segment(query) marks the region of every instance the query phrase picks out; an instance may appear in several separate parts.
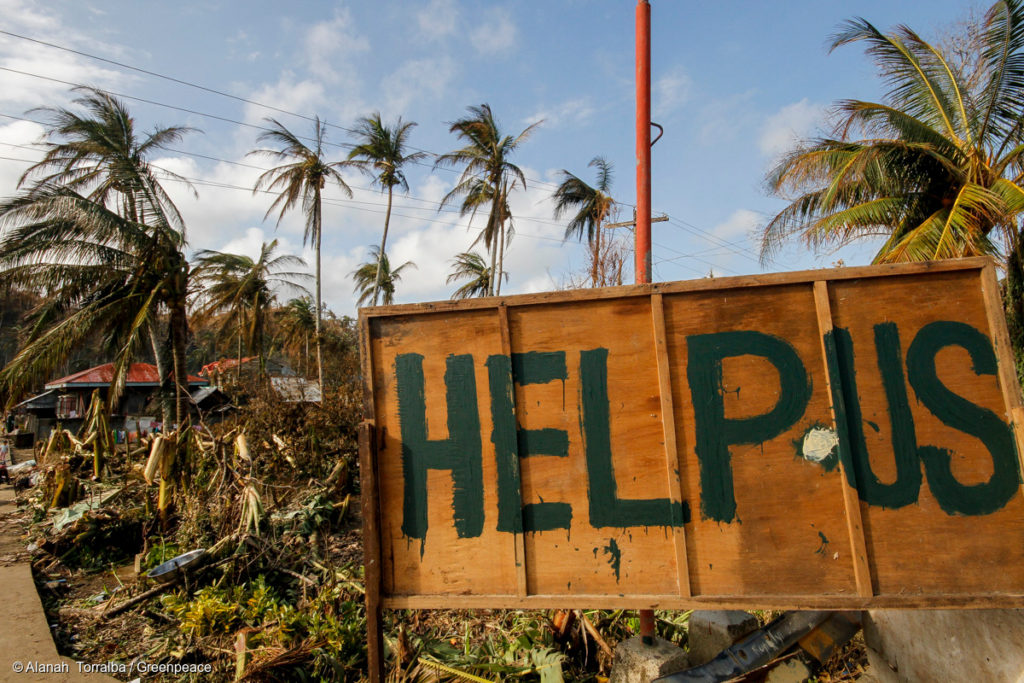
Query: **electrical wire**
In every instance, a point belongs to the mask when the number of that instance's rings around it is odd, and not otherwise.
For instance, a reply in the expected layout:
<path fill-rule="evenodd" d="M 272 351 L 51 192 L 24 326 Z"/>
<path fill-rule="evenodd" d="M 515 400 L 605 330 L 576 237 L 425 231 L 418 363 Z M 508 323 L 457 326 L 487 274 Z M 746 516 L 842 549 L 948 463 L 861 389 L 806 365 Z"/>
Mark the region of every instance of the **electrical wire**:
<path fill-rule="evenodd" d="M 270 105 L 196 83 L 64 46 L 8 31 L 0 30 L 0 34 L 91 59 L 265 109 L 309 121 L 318 121 L 318 118 Z M 117 97 L 207 118 L 238 126 L 266 132 L 273 129 L 227 117 L 118 92 L 95 88 L 99 91 Z M 680 219 L 670 217 L 669 224 L 760 264 L 759 260 L 751 256 L 748 250 L 739 250 L 731 248 L 738 242 L 729 243 L 716 237 L 712 233 Z M 58 83 L 72 87 L 89 87 L 81 84 L 36 73 L 0 66 L 2 71 Z M 258 170 L 268 170 L 256 166 L 185 151 L 168 149 L 172 152 Z M 688 255 L 663 245 L 657 245 L 679 255 L 670 259 L 661 259 L 659 263 L 673 262 L 681 258 L 694 258 L 715 267 L 725 270 L 731 270 L 692 255 Z M 354 129 L 324 121 L 325 126 L 345 131 L 350 134 L 357 133 Z M 533 178 L 527 179 L 536 185 L 557 187 L 557 184 Z M 440 168 L 456 173 L 460 171 L 421 162 L 412 162 L 435 170 Z M 0 113 L 6 118 L 30 121 L 46 126 L 40 121 Z M 351 148 L 351 145 L 326 141 L 327 145 L 344 149 Z M 410 149 L 437 156 L 433 151 L 410 146 Z M 528 222 L 558 224 L 540 219 L 520 219 Z M 209 186 L 218 186 L 210 181 L 193 180 L 198 183 Z M 415 201 L 440 205 L 440 203 L 414 198 L 408 198 Z M 33 163 L 28 160 L 5 157 L 5 160 Z M 532 237 L 561 241 L 556 239 L 523 234 Z M 407 210 L 423 210 L 416 207 L 403 207 Z M 296 136 L 309 142 L 314 138 Z M 618 202 L 624 206 L 634 206 L 625 202 Z M 221 187 L 233 187 L 221 183 Z M 361 208 L 349 205 L 355 209 Z"/>
<path fill-rule="evenodd" d="M 8 31 L 0 30 L 1 34 L 92 59 L 203 91 L 254 106 L 296 117 L 311 122 L 319 121 L 318 118 L 270 105 L 181 79 L 57 44 Z M 193 110 L 130 95 L 95 88 L 111 95 L 218 120 L 225 122 L 266 131 L 267 128 L 216 115 Z M 75 87 L 92 87 L 38 74 L 4 67 L 0 69 L 13 73 L 47 80 Z M 355 129 L 322 120 L 324 126 L 341 130 L 353 135 L 359 134 Z M 556 187 L 557 184 L 526 176 L 528 181 L 538 185 Z M 435 152 L 410 145 L 409 149 L 428 154 L 435 157 L 440 156 Z M 327 142 L 325 144 L 345 149 L 351 148 L 351 145 Z M 432 168 L 438 168 L 423 162 L 411 162 L 417 165 Z M 296 136 L 303 140 L 312 141 L 312 137 Z M 456 169 L 440 167 L 447 171 L 458 173 Z"/>

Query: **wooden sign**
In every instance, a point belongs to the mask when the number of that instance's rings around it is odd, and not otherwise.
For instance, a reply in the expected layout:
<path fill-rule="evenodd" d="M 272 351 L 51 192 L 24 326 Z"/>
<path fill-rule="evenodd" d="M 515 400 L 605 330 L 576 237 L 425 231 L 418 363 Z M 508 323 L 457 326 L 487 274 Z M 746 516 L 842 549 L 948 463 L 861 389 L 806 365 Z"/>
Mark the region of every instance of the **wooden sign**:
<path fill-rule="evenodd" d="M 1024 606 L 1024 503 L 1019 452 L 1021 407 L 993 263 L 988 258 L 955 261 L 705 280 L 369 309 L 360 312 L 368 430 L 362 451 L 368 590 L 389 608 L 556 607 L 694 608 L 699 606 L 789 608 Z"/>

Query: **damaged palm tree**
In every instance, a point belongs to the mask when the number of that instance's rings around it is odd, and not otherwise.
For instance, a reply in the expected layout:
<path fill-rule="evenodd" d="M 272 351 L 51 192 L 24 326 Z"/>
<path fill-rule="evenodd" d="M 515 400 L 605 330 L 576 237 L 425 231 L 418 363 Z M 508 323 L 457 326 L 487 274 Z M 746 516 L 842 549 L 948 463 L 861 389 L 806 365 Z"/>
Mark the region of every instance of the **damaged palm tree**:
<path fill-rule="evenodd" d="M 79 481 L 73 474 L 70 467 L 67 463 L 61 463 L 52 470 L 52 477 L 51 482 L 53 495 L 49 497 L 49 508 L 58 508 L 68 506 L 80 497 L 81 489 Z"/>
<path fill-rule="evenodd" d="M 72 450 L 72 438 L 69 432 L 58 423 L 51 432 L 44 449 L 40 461 L 44 463 L 50 463 L 62 453 Z"/>
<path fill-rule="evenodd" d="M 86 340 L 99 337 L 116 364 L 110 399 L 116 400 L 126 381 L 128 368 L 146 345 L 151 346 L 167 395 L 175 397 L 174 404 L 164 403 L 164 423 L 183 422 L 187 415 L 185 357 L 188 329 L 186 301 L 190 268 L 185 257 L 185 222 L 156 177 L 157 171 L 148 160 L 159 149 L 180 139 L 192 129 L 181 127 L 162 128 L 142 137 L 136 131 L 133 117 L 122 102 L 98 89 L 78 88 L 75 102 L 84 113 L 58 108 L 40 110 L 48 116 L 46 152 L 42 160 L 28 169 L 19 181 L 20 194 L 0 202 L 0 283 L 47 292 L 34 311 L 26 344 L 0 372 L 0 386 L 10 398 L 22 394 L 36 381 L 46 377 Z M 186 179 L 162 169 L 160 173 L 189 187 Z"/>
<path fill-rule="evenodd" d="M 99 389 L 94 389 L 83 427 L 79 435 L 82 439 L 82 445 L 91 445 L 93 449 L 93 478 L 97 481 L 101 480 L 106 457 L 114 455 L 115 447 L 105 402 L 102 397 Z"/>
<path fill-rule="evenodd" d="M 239 530 L 244 533 L 259 535 L 260 526 L 264 516 L 264 508 L 261 496 L 254 486 L 252 482 L 247 482 L 243 489 L 241 497 L 242 504 L 241 509 L 241 517 L 239 525 Z"/>
<path fill-rule="evenodd" d="M 160 475 L 160 481 L 158 499 L 158 509 L 162 522 L 166 524 L 167 509 L 170 503 L 173 483 L 172 478 L 178 447 L 177 433 L 173 433 L 155 437 L 152 444 L 149 457 L 143 471 L 144 478 L 149 486 L 155 481 L 158 471 Z"/>

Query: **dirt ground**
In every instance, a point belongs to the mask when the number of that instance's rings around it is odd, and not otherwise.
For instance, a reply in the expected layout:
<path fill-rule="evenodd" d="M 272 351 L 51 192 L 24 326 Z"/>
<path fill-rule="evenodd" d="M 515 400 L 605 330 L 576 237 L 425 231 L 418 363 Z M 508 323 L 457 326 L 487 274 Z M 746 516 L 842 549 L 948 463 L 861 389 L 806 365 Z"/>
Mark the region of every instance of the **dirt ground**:
<path fill-rule="evenodd" d="M 15 666 L 30 662 L 66 667 L 66 672 L 40 674 L 22 673 L 13 680 L 24 681 L 44 681 L 48 683 L 68 683 L 85 680 L 113 683 L 114 679 L 102 674 L 80 674 L 76 663 L 60 657 L 51 636 L 50 621 L 41 607 L 29 561 L 31 555 L 26 549 L 21 519 L 28 513 L 18 510 L 13 486 L 0 483 L 0 585 L 5 586 L 6 596 L 0 608 L 0 679 L 8 681 Z"/>

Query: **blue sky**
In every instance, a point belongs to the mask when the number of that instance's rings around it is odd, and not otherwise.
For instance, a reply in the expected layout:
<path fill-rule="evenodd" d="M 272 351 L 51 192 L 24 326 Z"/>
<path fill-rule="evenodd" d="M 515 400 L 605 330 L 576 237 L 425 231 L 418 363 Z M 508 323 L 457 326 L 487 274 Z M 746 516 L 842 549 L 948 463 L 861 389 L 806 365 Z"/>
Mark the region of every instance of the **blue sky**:
<path fill-rule="evenodd" d="M 563 168 L 592 181 L 591 157 L 602 154 L 616 165 L 613 193 L 627 217 L 634 199 L 634 3 L 630 0 L 440 0 L 376 2 L 116 2 L 0 0 L 0 28 L 304 115 L 318 115 L 329 123 L 328 141 L 344 145 L 354 120 L 373 111 L 418 122 L 410 144 L 440 154 L 457 146 L 446 124 L 463 115 L 467 106 L 487 102 L 510 134 L 544 120 L 516 158 L 530 182 L 512 201 L 517 233 L 507 254 L 508 293 L 543 291 L 561 286 L 584 265 L 581 247 L 561 242 L 565 227 L 554 220 L 549 198 Z M 871 244 L 816 256 L 795 243 L 764 269 L 758 262 L 756 228 L 784 205 L 761 188 L 765 171 L 796 137 L 825 130 L 828 105 L 840 98 L 880 99 L 884 87 L 858 45 L 827 53 L 827 39 L 843 20 L 861 15 L 885 30 L 903 22 L 929 38 L 966 16 L 972 5 L 964 2 L 814 1 L 701 3 L 679 0 L 652 0 L 653 119 L 666 129 L 653 151 L 653 209 L 672 220 L 654 225 L 654 276 L 664 280 L 825 267 L 840 259 L 850 265 L 869 262 Z M 207 114 L 257 126 L 273 115 L 300 136 L 312 133 L 310 121 L 13 37 L 0 35 L 0 66 L 36 76 L 0 71 L 0 114 L 41 119 L 30 107 L 68 105 L 70 88 L 47 78 L 87 84 L 197 113 L 127 99 L 143 131 L 158 125 L 188 125 L 203 130 L 156 158 L 155 164 L 195 180 L 198 200 L 173 182 L 166 184 L 185 216 L 191 248 L 257 253 L 261 242 L 278 237 L 283 251 L 313 257 L 303 246 L 301 216 L 263 222 L 271 197 L 225 186 L 249 188 L 266 162 L 245 155 L 256 146 L 257 129 L 200 115 Z M 468 249 L 476 234 L 456 213 L 437 211 L 437 204 L 458 176 L 427 164 L 409 170 L 410 195 L 397 198 L 388 251 L 393 263 L 416 262 L 398 288 L 397 302 L 446 299 L 455 287 L 444 283 L 453 255 Z M 350 274 L 379 240 L 385 198 L 363 176 L 345 173 L 356 194 L 349 202 L 336 190 L 328 192 L 324 228 L 324 299 L 338 314 L 355 314 Z M 0 117 L 0 156 L 19 160 L 0 160 L 0 195 L 11 195 L 43 130 L 35 123 Z M 341 158 L 346 150 L 333 146 L 330 156 Z"/>

